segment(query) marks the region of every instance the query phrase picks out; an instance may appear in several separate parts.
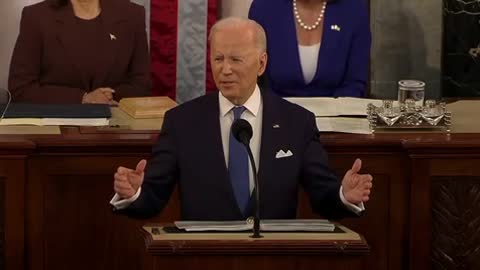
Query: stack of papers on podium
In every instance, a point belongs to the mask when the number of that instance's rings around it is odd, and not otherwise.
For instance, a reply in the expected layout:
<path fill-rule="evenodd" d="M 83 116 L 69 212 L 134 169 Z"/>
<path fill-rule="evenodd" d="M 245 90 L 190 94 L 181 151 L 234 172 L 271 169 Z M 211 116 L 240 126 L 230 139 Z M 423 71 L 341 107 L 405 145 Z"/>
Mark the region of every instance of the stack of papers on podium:
<path fill-rule="evenodd" d="M 309 98 L 284 98 L 287 100 L 301 106 L 310 111 L 315 115 L 318 129 L 322 132 L 337 132 L 363 134 L 370 134 L 371 132 L 368 120 L 366 119 L 367 113 L 367 107 L 369 103 L 371 103 L 376 106 L 382 106 L 382 100 L 345 97 L 334 98 L 328 97 L 313 97 Z"/>
<path fill-rule="evenodd" d="M 327 232 L 331 232 L 335 230 L 335 225 L 324 219 L 290 219 L 286 220 L 261 220 L 260 225 L 260 231 L 281 231 L 285 232 L 298 231 Z M 177 228 L 182 229 L 188 232 L 215 231 L 245 231 L 252 230 L 253 224 L 243 221 L 177 221 L 174 223 Z"/>

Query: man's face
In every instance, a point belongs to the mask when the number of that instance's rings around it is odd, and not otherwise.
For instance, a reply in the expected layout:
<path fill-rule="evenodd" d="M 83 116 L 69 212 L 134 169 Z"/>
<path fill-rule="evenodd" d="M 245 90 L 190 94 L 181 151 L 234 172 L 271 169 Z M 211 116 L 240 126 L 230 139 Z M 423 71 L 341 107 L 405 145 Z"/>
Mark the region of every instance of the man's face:
<path fill-rule="evenodd" d="M 254 91 L 258 76 L 264 72 L 267 59 L 266 53 L 260 53 L 259 49 L 255 46 L 253 31 L 249 27 L 232 26 L 217 30 L 211 41 L 211 64 L 213 76 L 217 87 L 225 97 L 235 104 L 240 105 L 246 101 Z"/>

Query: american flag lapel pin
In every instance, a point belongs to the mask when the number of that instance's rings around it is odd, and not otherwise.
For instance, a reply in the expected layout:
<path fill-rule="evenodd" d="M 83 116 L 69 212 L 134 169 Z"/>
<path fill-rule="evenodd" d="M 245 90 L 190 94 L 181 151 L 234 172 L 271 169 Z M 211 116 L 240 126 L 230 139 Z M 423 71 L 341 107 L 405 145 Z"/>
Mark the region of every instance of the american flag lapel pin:
<path fill-rule="evenodd" d="M 335 24 L 336 25 L 331 25 L 331 30 L 337 31 L 341 31 L 341 27 Z"/>

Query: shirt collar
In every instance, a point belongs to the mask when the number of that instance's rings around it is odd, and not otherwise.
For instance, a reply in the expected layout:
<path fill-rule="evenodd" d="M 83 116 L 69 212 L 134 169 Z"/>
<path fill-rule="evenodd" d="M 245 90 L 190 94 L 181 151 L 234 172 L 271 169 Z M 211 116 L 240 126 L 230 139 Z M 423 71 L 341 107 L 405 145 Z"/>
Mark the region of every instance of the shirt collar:
<path fill-rule="evenodd" d="M 258 113 L 260 107 L 261 99 L 261 94 L 258 85 L 256 85 L 254 91 L 250 97 L 243 105 L 248 111 L 256 117 Z M 219 91 L 219 97 L 220 115 L 221 117 L 225 117 L 233 108 L 237 106 L 230 101 Z"/>

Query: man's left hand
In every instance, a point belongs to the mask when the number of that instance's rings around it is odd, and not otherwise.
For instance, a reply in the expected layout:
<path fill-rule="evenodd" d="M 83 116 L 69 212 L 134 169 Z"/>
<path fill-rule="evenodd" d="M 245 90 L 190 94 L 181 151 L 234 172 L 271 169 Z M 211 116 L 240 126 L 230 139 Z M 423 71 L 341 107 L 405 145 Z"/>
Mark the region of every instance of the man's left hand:
<path fill-rule="evenodd" d="M 345 199 L 349 202 L 353 204 L 357 204 L 368 201 L 370 193 L 372 187 L 372 183 L 373 177 L 369 174 L 359 174 L 362 164 L 361 159 L 356 159 L 351 169 L 347 171 L 342 181 L 343 193 Z"/>

